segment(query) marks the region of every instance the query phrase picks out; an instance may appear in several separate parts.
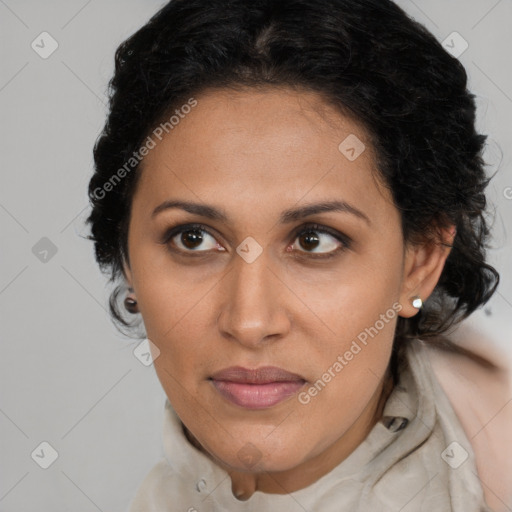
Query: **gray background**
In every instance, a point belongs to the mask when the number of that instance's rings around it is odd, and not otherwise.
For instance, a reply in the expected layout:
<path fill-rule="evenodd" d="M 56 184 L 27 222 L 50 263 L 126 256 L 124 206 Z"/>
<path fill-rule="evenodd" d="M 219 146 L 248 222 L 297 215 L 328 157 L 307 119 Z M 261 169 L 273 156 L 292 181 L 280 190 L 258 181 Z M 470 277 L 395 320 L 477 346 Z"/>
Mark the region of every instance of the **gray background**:
<path fill-rule="evenodd" d="M 124 511 L 140 482 L 160 457 L 164 394 L 151 366 L 145 367 L 132 353 L 138 342 L 124 338 L 115 330 L 107 314 L 108 288 L 93 259 L 92 243 L 82 238 L 88 233 L 83 223 L 88 211 L 86 189 L 92 170 L 92 148 L 105 120 L 106 85 L 113 71 L 113 55 L 117 45 L 146 21 L 164 3 L 153 0 L 74 0 L 46 1 L 0 0 L 1 67 L 0 72 L 1 146 L 0 226 L 2 238 L 0 257 L 1 394 L 0 399 L 0 511 Z M 510 230 L 512 215 L 512 183 L 511 159 L 512 79 L 510 49 L 512 45 L 512 0 L 401 0 L 397 2 L 432 31 L 441 42 L 456 30 L 470 45 L 460 57 L 470 76 L 470 89 L 478 96 L 478 129 L 490 136 L 486 155 L 490 171 L 500 170 L 488 190 L 489 201 L 495 206 L 494 247 L 488 257 L 503 275 L 499 291 L 485 308 L 474 315 L 467 325 L 512 353 L 512 287 Z M 45 440 L 59 453 L 55 462 L 45 471 L 30 455 Z M 60 46 L 45 60 L 30 45 L 44 30 L 50 33 Z"/>

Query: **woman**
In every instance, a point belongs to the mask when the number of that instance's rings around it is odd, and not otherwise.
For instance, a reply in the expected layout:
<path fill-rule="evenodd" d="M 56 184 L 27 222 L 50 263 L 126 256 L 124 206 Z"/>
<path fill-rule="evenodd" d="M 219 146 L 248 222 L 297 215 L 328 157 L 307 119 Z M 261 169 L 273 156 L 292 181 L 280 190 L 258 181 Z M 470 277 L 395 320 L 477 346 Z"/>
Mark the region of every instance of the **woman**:
<path fill-rule="evenodd" d="M 94 151 L 96 169 L 89 188 L 92 210 L 89 220 L 98 263 L 118 285 L 111 298 L 112 314 L 121 325 L 130 325 L 116 304 L 121 296 L 128 312 L 142 319 L 157 374 L 167 396 L 164 435 L 165 458 L 147 476 L 132 501 L 130 511 L 212 510 L 482 511 L 506 509 L 508 463 L 501 434 L 474 437 L 475 415 L 467 415 L 470 385 L 448 399 L 451 371 L 477 384 L 493 382 L 493 392 L 476 406 L 477 418 L 488 418 L 491 399 L 504 406 L 509 398 L 500 373 L 489 361 L 450 341 L 444 334 L 489 299 L 498 285 L 498 273 L 484 261 L 487 236 L 484 189 L 488 183 L 481 154 L 486 137 L 475 132 L 475 107 L 464 68 L 423 28 L 388 0 L 172 0 L 117 50 L 108 121 Z M 496 432 L 505 425 L 505 413 L 493 422 Z"/>

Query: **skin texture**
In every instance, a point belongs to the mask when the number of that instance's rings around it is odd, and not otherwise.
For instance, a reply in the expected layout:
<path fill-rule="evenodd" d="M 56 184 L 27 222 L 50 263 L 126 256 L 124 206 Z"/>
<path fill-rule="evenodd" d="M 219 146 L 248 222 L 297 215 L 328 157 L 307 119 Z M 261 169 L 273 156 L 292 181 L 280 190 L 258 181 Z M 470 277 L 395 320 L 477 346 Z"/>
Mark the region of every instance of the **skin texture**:
<path fill-rule="evenodd" d="M 300 403 L 296 395 L 266 410 L 246 410 L 225 400 L 207 379 L 217 371 L 235 365 L 253 369 L 270 364 L 300 375 L 312 385 L 347 351 L 358 334 L 371 326 L 396 303 L 403 305 L 399 315 L 409 317 L 417 313 L 410 300 L 415 294 L 426 300 L 437 283 L 450 249 L 438 244 L 404 245 L 399 215 L 388 190 L 375 179 L 374 155 L 364 128 L 325 103 L 316 93 L 280 89 L 238 91 L 208 91 L 197 98 L 198 104 L 145 158 L 133 200 L 128 238 L 129 260 L 124 273 L 136 296 L 148 336 L 161 352 L 154 365 L 163 388 L 189 433 L 189 438 L 231 474 L 234 494 L 245 500 L 256 490 L 272 493 L 290 492 L 308 486 L 336 466 L 358 446 L 376 422 L 389 391 L 388 367 L 396 316 L 307 404 Z M 285 224 L 279 222 L 282 211 L 314 203 L 342 199 L 365 214 L 369 221 L 347 212 L 324 212 Z M 152 217 L 155 208 L 169 199 L 212 205 L 226 214 L 228 221 L 214 220 L 175 208 L 165 210 Z M 298 228 L 312 222 L 343 233 L 353 241 L 348 246 L 317 230 L 318 247 L 312 248 L 295 235 Z M 183 245 L 183 235 L 177 234 L 166 244 L 161 242 L 170 228 L 189 223 L 203 223 L 208 229 L 198 247 Z M 366 145 L 366 150 L 352 163 L 338 149 L 339 143 L 353 133 Z M 248 264 L 235 250 L 250 235 L 264 250 L 254 262 Z M 259 463 L 250 467 L 239 457 L 240 449 L 251 452 Z M 340 247 L 345 249 L 330 259 L 314 259 L 315 255 L 328 253 Z"/>

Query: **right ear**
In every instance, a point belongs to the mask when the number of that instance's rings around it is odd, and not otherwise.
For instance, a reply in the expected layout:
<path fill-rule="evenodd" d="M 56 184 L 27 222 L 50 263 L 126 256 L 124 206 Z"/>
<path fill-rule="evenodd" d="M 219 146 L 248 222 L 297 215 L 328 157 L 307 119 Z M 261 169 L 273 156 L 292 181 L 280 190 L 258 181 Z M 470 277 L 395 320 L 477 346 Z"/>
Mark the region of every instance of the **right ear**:
<path fill-rule="evenodd" d="M 132 277 L 131 270 L 126 262 L 124 262 L 123 265 L 122 269 L 124 277 L 129 288 L 133 289 L 132 282 Z"/>

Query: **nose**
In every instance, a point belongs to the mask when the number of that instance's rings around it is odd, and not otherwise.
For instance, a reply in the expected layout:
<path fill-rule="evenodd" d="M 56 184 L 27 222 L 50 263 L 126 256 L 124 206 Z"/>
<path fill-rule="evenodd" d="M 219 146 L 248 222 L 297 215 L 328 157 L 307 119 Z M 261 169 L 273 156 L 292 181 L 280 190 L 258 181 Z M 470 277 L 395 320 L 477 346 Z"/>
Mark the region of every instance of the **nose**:
<path fill-rule="evenodd" d="M 276 275 L 276 270 L 270 267 L 264 251 L 255 261 L 248 263 L 240 257 L 236 256 L 234 267 L 222 282 L 222 295 L 224 299 L 218 319 L 218 327 L 222 336 L 235 340 L 240 344 L 250 348 L 256 348 L 283 337 L 289 332 L 290 323 L 285 302 L 287 299 L 286 288 Z"/>

